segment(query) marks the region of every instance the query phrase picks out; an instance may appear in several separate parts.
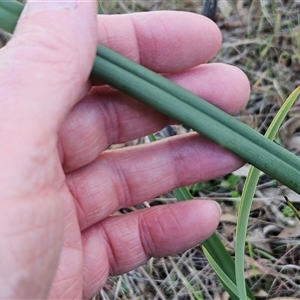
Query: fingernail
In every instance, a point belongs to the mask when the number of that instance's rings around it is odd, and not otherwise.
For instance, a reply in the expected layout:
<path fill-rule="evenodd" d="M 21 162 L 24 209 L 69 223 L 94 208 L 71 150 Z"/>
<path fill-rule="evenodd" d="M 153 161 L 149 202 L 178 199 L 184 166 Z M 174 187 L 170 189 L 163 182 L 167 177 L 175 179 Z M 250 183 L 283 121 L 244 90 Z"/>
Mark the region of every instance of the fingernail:
<path fill-rule="evenodd" d="M 218 207 L 220 217 L 222 214 L 222 210 L 220 205 L 218 205 L 220 204 L 215 201 L 211 201 Z"/>
<path fill-rule="evenodd" d="M 46 10 L 57 9 L 75 10 L 77 8 L 78 4 L 78 0 L 63 0 L 65 1 L 57 0 L 29 0 L 26 5 L 24 9 L 24 13 L 29 13 L 29 12 Z"/>

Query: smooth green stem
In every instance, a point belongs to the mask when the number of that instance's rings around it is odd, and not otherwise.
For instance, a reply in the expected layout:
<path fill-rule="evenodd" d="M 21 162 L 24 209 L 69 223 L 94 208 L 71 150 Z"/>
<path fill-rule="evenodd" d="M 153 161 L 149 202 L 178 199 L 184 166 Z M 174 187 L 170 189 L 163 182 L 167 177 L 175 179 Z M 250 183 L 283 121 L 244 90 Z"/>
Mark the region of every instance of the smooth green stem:
<path fill-rule="evenodd" d="M 10 32 L 11 32 L 11 29 L 13 29 L 15 24 L 14 23 L 12 20 L 14 20 L 14 13 L 13 13 L 10 11 L 8 11 L 4 8 L 3 8 L 0 3 L 0 16 L 1 20 L 0 22 L 6 24 L 0 27 L 5 31 Z"/>
<path fill-rule="evenodd" d="M 236 252 L 235 257 L 236 265 L 235 263 L 238 290 L 239 296 L 242 299 L 246 297 L 245 277 L 244 267 L 245 247 L 246 236 L 248 231 L 248 221 L 251 209 L 252 202 L 255 192 L 257 184 L 259 180 L 260 171 L 252 166 L 251 166 L 247 177 L 245 183 L 242 194 L 238 212 L 238 218 L 236 232 Z M 281 125 L 293 105 L 299 96 L 300 92 L 300 86 L 294 90 L 286 100 L 272 121 L 265 134 L 265 137 L 272 141 L 275 137 L 278 132 Z M 290 202 L 289 207 L 294 206 Z"/>
<path fill-rule="evenodd" d="M 18 14 L 20 15 L 23 9 L 24 5 L 21 3 L 17 1 L 12 0 L 10 1 L 1 1 L 1 6 L 2 8 L 8 10 L 6 11 L 10 11 L 15 14 Z M 17 15 L 16 15 L 14 19 L 15 19 L 15 24 L 19 16 Z"/>
<path fill-rule="evenodd" d="M 23 5 L 19 2 L 15 1 L 0 1 L 0 28 L 1 28 L 5 31 L 12 33 L 13 32 L 19 17 L 23 9 Z"/>
<path fill-rule="evenodd" d="M 244 124 L 207 102 L 163 77 L 131 61 L 99 44 L 92 74 L 96 77 L 116 88 L 151 106 L 202 134 L 241 157 L 246 161 L 258 168 L 299 193 L 300 193 L 300 159 L 296 156 L 274 143 Z"/>

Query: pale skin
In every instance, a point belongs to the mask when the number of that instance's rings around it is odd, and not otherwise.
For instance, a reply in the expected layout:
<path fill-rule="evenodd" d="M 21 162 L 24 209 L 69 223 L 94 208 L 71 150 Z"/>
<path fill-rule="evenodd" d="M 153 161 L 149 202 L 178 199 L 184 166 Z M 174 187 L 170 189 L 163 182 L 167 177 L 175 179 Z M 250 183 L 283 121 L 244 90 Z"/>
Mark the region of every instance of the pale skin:
<path fill-rule="evenodd" d="M 96 18 L 96 4 L 92 1 L 80 2 L 72 9 L 52 9 L 39 0 L 39 7 L 34 9 L 30 0 L 31 10 L 22 16 L 13 38 L 7 46 L 0 51 L 0 166 L 0 287 L 0 298 L 55 299 L 89 299 L 104 286 L 108 276 L 124 273 L 146 263 L 150 257 L 159 257 L 181 252 L 196 245 L 211 235 L 219 222 L 220 212 L 217 204 L 207 200 L 197 200 L 147 209 L 117 217 L 109 216 L 121 208 L 138 204 L 179 186 L 218 177 L 242 166 L 241 160 L 198 134 L 179 135 L 156 143 L 110 151 L 108 145 L 129 141 L 161 129 L 175 121 L 124 95 L 101 86 L 91 88 L 89 77 L 97 43 L 101 43 L 157 72 L 167 74 L 167 77 L 229 113 L 235 113 L 245 105 L 249 95 L 249 83 L 244 74 L 236 68 L 221 64 L 204 64 L 217 53 L 221 43 L 221 35 L 215 24 L 200 15 L 174 12 L 147 13 L 118 16 L 103 16 Z"/>

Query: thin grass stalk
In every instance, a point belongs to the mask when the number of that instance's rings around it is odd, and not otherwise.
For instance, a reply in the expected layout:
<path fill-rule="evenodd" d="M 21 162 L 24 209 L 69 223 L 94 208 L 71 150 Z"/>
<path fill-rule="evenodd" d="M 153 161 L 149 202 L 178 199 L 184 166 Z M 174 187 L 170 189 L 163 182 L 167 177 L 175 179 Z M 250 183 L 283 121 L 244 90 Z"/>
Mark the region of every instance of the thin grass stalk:
<path fill-rule="evenodd" d="M 246 296 L 246 291 L 244 270 L 245 242 L 246 242 L 247 228 L 252 202 L 255 192 L 258 181 L 259 180 L 260 170 L 251 166 L 246 179 L 244 187 L 242 192 L 241 201 L 239 206 L 238 215 L 236 234 L 236 245 L 235 266 L 235 270 L 237 281 L 236 281 L 238 289 L 238 295 L 240 299 L 244 299 Z M 300 92 L 300 87 L 297 87 L 291 94 L 284 103 L 272 121 L 265 134 L 265 137 L 271 140 L 274 139 L 284 119 L 292 106 L 295 102 L 299 96 Z M 290 203 L 293 208 L 292 209 L 298 213 L 294 206 Z"/>
<path fill-rule="evenodd" d="M 100 0 L 97 0 L 97 10 L 98 14 L 103 14 L 103 11 L 101 5 Z"/>
<path fill-rule="evenodd" d="M 181 202 L 187 200 L 193 199 L 193 197 L 191 193 L 190 192 L 187 187 L 181 187 L 177 188 L 172 191 L 174 195 L 178 202 Z"/>
<path fill-rule="evenodd" d="M 192 299 L 199 300 L 203 300 L 203 298 L 199 293 L 201 294 L 201 289 L 200 291 L 196 291 L 192 285 L 190 283 L 186 277 L 181 271 L 172 258 L 173 257 L 170 257 L 170 261 L 173 267 L 176 271 L 178 275 L 178 276 L 186 287 L 187 288 L 188 288 L 190 292 L 191 292 L 194 298 Z"/>
<path fill-rule="evenodd" d="M 245 244 L 247 232 L 248 222 L 252 204 L 252 200 L 254 196 L 260 173 L 260 170 L 251 166 L 246 179 L 241 198 L 239 205 L 237 226 L 236 231 L 236 236 L 235 259 L 235 272 L 237 276 L 237 280 L 238 294 L 240 299 L 245 298 L 246 291 L 245 282 L 245 270 L 244 272 L 245 260 L 244 258 L 245 254 Z"/>

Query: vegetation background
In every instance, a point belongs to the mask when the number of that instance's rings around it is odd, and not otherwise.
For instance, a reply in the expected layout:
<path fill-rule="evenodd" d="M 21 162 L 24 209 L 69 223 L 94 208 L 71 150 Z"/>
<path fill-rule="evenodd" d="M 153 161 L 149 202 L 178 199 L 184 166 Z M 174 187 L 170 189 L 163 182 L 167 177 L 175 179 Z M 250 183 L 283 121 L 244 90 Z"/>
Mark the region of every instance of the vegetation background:
<path fill-rule="evenodd" d="M 238 66 L 246 73 L 251 83 L 252 91 L 248 104 L 236 117 L 261 133 L 265 132 L 272 119 L 286 98 L 300 83 L 300 1 L 280 0 L 273 1 L 263 0 L 237 0 L 233 1 L 219 0 L 214 20 L 222 31 L 223 37 L 223 46 L 212 62 L 221 62 Z M 257 299 L 300 299 L 300 224 L 285 203 L 277 182 L 262 173 L 253 203 L 248 230 L 245 271 L 248 282 Z M 160 259 L 151 259 L 148 264 L 124 275 L 110 278 L 101 292 L 94 299 L 195 299 L 195 291 L 199 299 L 229 299 L 218 279 L 198 246 L 179 255 Z M 194 196 L 214 199 L 221 203 L 223 212 L 218 229 L 218 233 L 228 250 L 234 255 L 236 219 L 238 202 L 249 167 L 248 165 L 231 174 L 209 182 L 198 183 L 189 187 Z M 113 0 L 100 2 L 105 14 L 109 14 L 161 10 L 182 10 L 201 14 L 205 1 L 181 0 L 166 1 L 162 0 Z M 300 155 L 300 99 L 291 110 L 278 135 L 275 142 Z M 143 205 L 147 206 L 159 205 L 176 201 L 171 192 L 167 195 L 161 195 Z M 173 126 L 156 134 L 158 139 L 174 134 L 181 134 L 189 130 L 180 126 Z M 283 187 L 285 193 L 298 209 L 300 209 L 300 196 Z M 127 213 L 140 207 L 124 209 L 121 213 Z M 147 137 L 131 143 L 148 142 Z M 128 144 L 114 146 L 122 147 Z"/>

